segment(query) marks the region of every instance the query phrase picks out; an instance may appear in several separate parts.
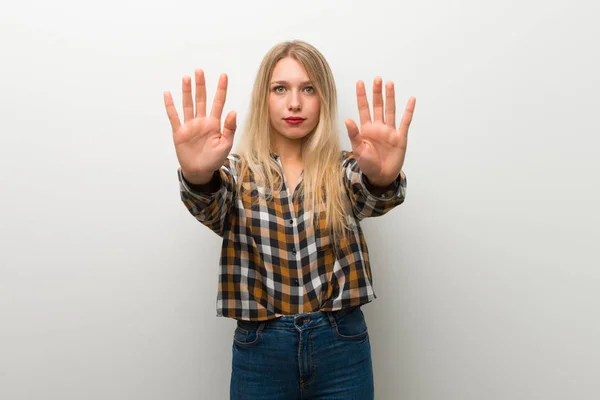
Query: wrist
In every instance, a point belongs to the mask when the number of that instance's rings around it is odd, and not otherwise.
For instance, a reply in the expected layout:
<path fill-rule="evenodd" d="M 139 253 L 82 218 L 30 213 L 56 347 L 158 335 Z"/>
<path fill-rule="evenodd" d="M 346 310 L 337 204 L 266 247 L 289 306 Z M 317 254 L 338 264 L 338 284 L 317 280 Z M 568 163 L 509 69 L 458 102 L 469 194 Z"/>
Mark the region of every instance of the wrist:
<path fill-rule="evenodd" d="M 384 179 L 374 179 L 367 177 L 369 176 L 364 175 L 364 176 L 366 183 L 375 188 L 382 188 L 380 189 L 386 188 L 392 184 L 393 183 L 394 183 L 397 178 L 397 177 L 391 180 L 388 178 L 389 179 L 382 178 Z"/>
<path fill-rule="evenodd" d="M 214 175 L 215 171 L 208 173 L 193 173 L 186 171 L 182 170 L 182 174 L 184 179 L 189 183 L 196 186 L 206 185 L 206 184 L 210 183 Z"/>

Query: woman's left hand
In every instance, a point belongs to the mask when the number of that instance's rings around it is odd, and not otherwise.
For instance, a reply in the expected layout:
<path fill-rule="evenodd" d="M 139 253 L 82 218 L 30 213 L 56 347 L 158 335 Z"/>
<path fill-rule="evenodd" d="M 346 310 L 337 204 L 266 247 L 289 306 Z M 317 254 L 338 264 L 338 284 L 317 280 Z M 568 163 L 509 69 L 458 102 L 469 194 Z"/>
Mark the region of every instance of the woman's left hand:
<path fill-rule="evenodd" d="M 357 101 L 361 127 L 360 130 L 355 122 L 351 118 L 345 121 L 353 152 L 356 156 L 359 167 L 372 185 L 382 187 L 388 186 L 396 180 L 401 171 L 404 162 L 407 146 L 407 137 L 416 102 L 415 97 L 410 97 L 408 101 L 398 130 L 395 121 L 396 111 L 394 85 L 391 81 L 386 83 L 386 95 L 385 110 L 382 91 L 382 79 L 378 77 L 374 79 L 373 94 L 373 121 L 371 117 L 364 82 L 358 81 L 356 87 Z"/>

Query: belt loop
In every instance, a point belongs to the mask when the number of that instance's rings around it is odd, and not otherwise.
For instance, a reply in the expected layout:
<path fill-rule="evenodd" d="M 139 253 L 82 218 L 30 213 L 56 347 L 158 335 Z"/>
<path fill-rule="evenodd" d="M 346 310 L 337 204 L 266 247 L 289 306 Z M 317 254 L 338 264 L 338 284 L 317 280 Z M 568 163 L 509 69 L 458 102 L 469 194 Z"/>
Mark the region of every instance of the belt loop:
<path fill-rule="evenodd" d="M 263 330 L 266 325 L 267 321 L 262 321 L 259 325 L 257 330 L 257 334 L 260 334 Z"/>
<path fill-rule="evenodd" d="M 327 311 L 327 315 L 329 319 L 331 326 L 335 328 L 337 325 L 337 324 L 332 312 L 331 311 Z"/>

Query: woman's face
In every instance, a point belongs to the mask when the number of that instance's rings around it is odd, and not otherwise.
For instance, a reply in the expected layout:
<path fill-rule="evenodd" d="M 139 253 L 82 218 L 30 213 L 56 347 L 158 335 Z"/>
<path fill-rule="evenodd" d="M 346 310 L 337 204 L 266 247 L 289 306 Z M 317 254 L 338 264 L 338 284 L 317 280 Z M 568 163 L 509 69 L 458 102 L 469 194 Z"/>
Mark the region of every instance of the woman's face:
<path fill-rule="evenodd" d="M 275 66 L 270 83 L 269 104 L 269 110 L 270 122 L 276 133 L 288 139 L 296 140 L 301 139 L 313 131 L 319 122 L 320 108 L 320 100 L 308 77 L 307 72 L 300 63 L 290 56 L 279 61 Z"/>

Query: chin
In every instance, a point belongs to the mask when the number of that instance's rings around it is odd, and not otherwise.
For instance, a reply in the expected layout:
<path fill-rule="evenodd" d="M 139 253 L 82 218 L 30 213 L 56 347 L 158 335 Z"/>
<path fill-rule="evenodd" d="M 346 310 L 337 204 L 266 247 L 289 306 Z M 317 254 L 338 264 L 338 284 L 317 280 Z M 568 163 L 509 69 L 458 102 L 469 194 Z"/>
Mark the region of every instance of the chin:
<path fill-rule="evenodd" d="M 290 133 L 286 132 L 282 135 L 289 139 L 296 140 L 301 140 L 309 136 L 310 134 L 310 132 L 294 132 Z"/>
<path fill-rule="evenodd" d="M 302 139 L 310 135 L 310 133 L 315 129 L 300 129 L 292 127 L 291 128 L 286 126 L 279 132 L 282 136 L 283 136 L 289 139 L 298 139 L 296 140 Z"/>

